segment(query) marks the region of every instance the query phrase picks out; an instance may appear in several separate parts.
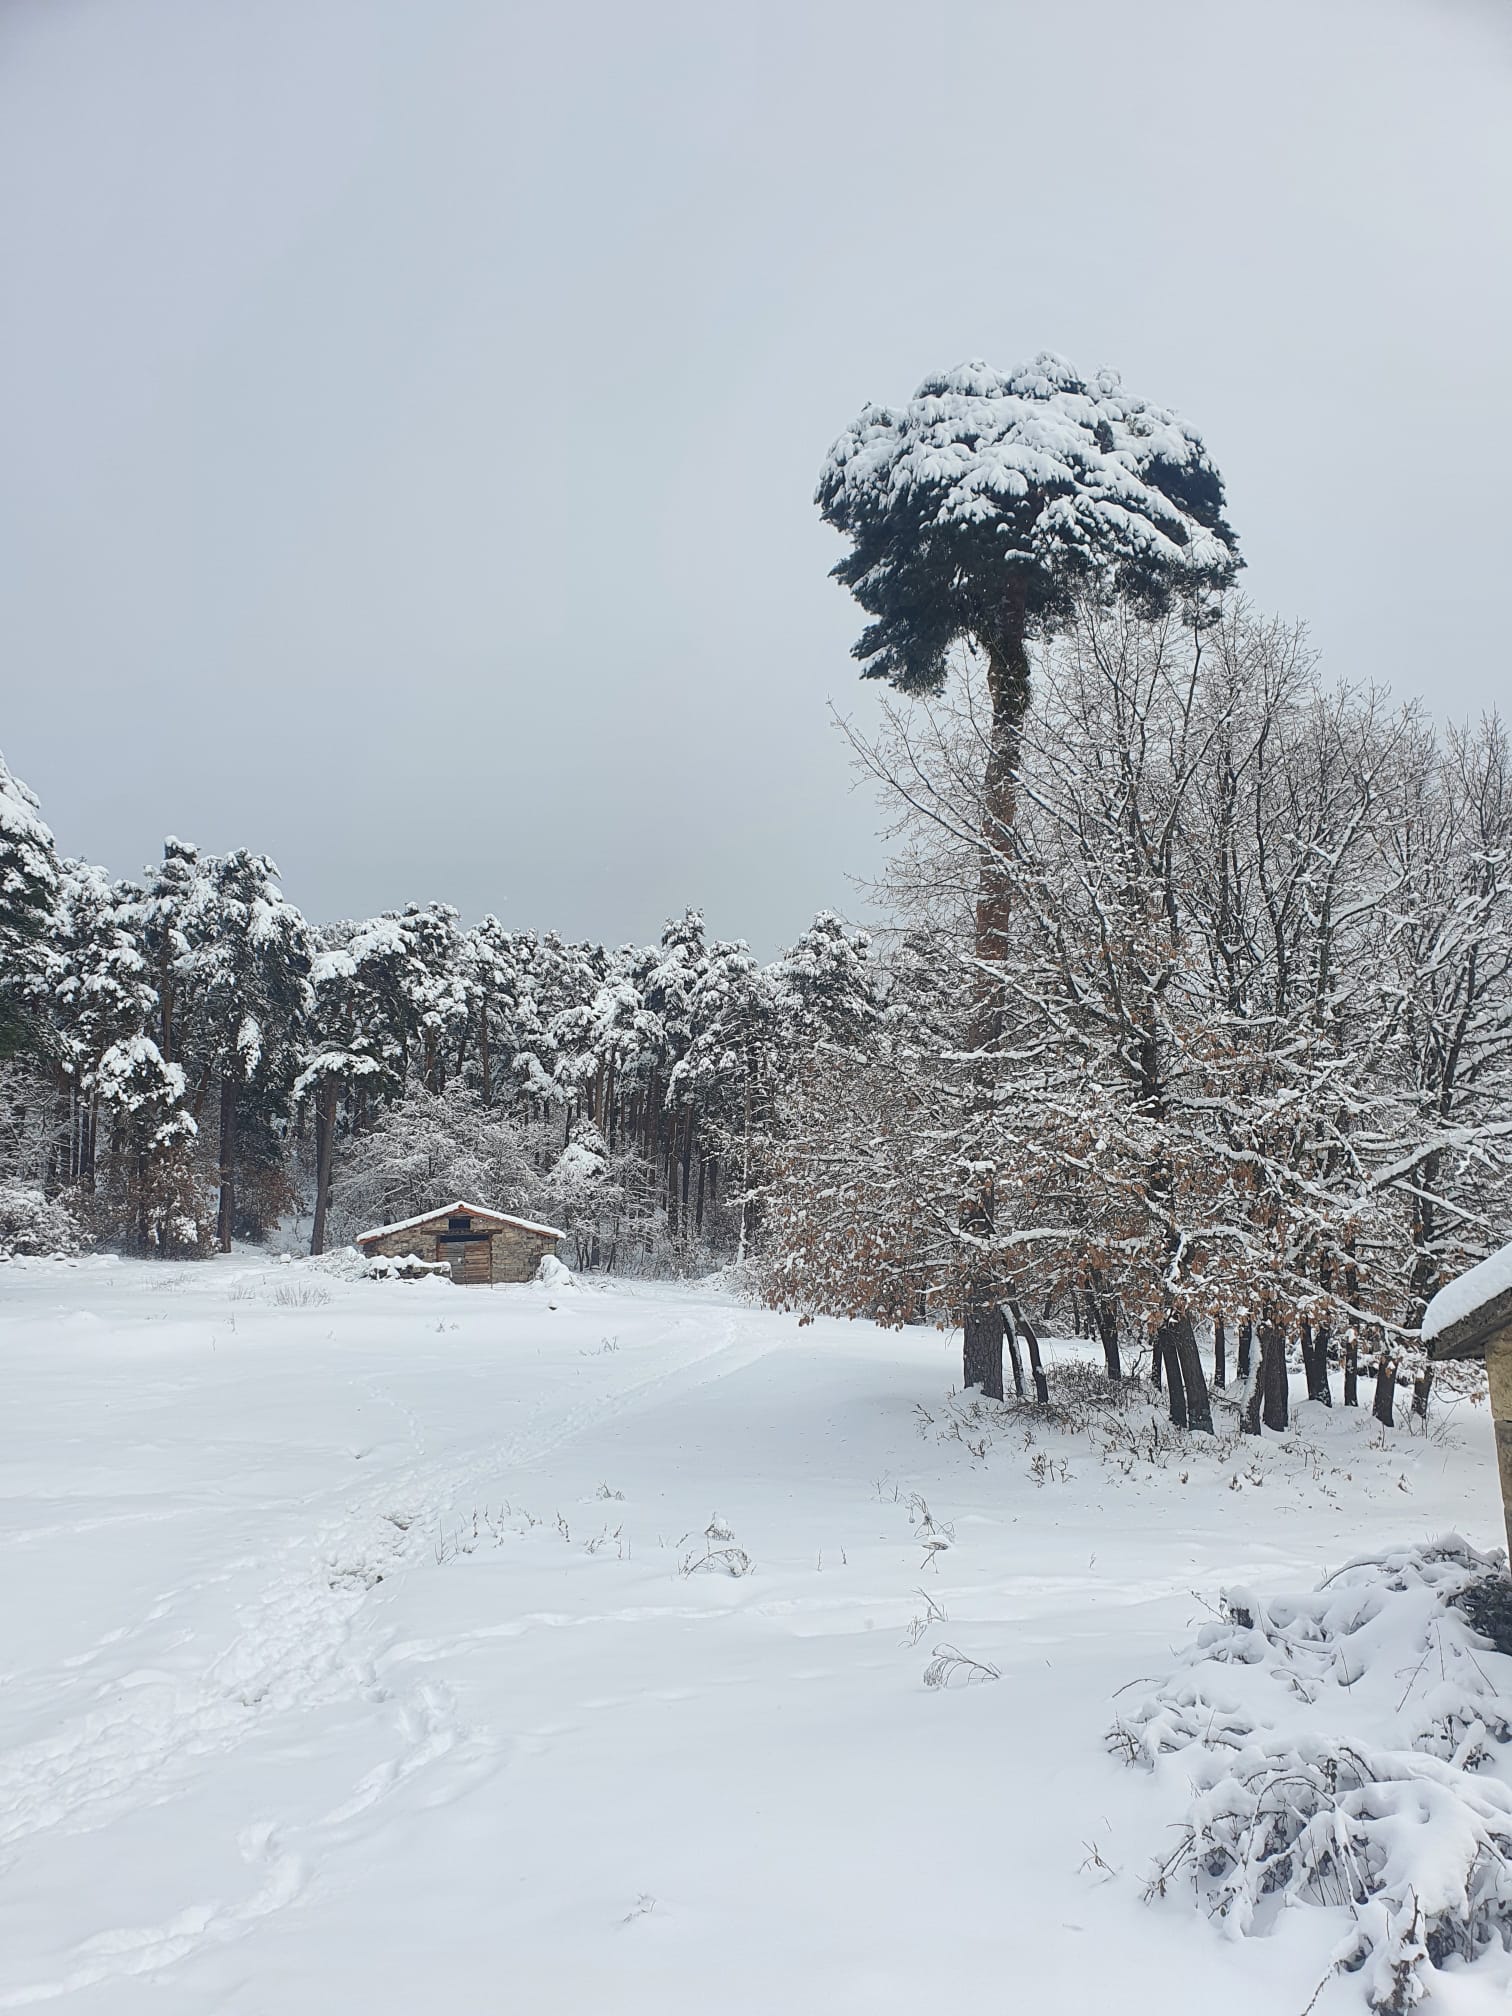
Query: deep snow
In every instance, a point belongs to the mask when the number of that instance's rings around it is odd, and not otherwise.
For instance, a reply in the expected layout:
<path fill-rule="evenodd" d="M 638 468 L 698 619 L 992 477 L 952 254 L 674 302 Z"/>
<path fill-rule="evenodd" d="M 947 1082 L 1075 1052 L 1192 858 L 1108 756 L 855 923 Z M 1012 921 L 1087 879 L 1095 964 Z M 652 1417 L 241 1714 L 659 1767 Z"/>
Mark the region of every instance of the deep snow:
<path fill-rule="evenodd" d="M 1150 1449 L 1140 1414 L 1102 1436 L 951 1408 L 954 1347 L 938 1334 L 792 1321 L 692 1289 L 375 1284 L 241 1257 L 198 1267 L 28 1261 L 0 1268 L 0 1338 L 7 1392 L 0 1588 L 0 2010 L 51 2003 L 82 2016 L 313 2016 L 581 2012 L 881 2012 L 974 2006 L 1300 2016 L 1347 1921 L 1339 1911 L 1292 1911 L 1270 1937 L 1232 1944 L 1182 1900 L 1140 1901 L 1177 1810 L 1103 1746 L 1126 1689 L 1165 1674 L 1226 1583 L 1296 1592 L 1359 1551 L 1457 1528 L 1483 1546 L 1501 1534 L 1486 1407 L 1459 1401 L 1422 1436 L 1304 1403 L 1292 1438 Z M 1500 1959 L 1442 1981 L 1436 2006 L 1465 2015 L 1504 2007 L 1512 1972 Z M 941 1643 L 1001 1671 L 997 1683 L 930 1690 L 922 1676 Z M 1315 2008 L 1360 2010 L 1357 1980 L 1329 1981 Z"/>

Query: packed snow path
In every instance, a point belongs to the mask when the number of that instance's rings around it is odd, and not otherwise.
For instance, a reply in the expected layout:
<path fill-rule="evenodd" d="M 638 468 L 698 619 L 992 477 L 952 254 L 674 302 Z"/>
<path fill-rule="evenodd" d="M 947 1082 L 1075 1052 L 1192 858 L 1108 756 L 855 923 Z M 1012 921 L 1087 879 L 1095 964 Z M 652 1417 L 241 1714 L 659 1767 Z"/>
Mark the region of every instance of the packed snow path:
<path fill-rule="evenodd" d="M 0 2010 L 51 2004 L 88 2016 L 400 2016 L 400 2012 L 882 2012 L 1009 2001 L 1027 2008 L 1300 2012 L 1339 1927 L 1284 1923 L 1273 1939 L 1229 1946 L 1187 1909 L 1145 1906 L 1149 1784 L 1103 1754 L 1118 1688 L 1161 1670 L 1222 1581 L 1299 1589 L 1361 1548 L 1456 1527 L 1487 1544 L 1500 1520 L 1484 1410 L 1465 1408 L 1426 1439 L 1307 1408 L 1301 1436 L 1228 1458 L 1094 1453 L 1089 1437 L 999 1422 L 988 1441 L 949 1412 L 953 1351 L 938 1335 L 790 1321 L 689 1290 L 584 1286 L 557 1291 L 362 1284 L 241 1259 L 197 1268 L 27 1262 L 0 1269 L 6 1400 L 0 1654 Z M 942 1642 L 1001 1672 L 999 1684 L 929 1691 L 921 1675 Z M 1491 2008 L 1497 1984 L 1466 1978 L 1446 2008 Z M 1360 2006 L 1349 1982 L 1331 1982 L 1318 2008 Z"/>

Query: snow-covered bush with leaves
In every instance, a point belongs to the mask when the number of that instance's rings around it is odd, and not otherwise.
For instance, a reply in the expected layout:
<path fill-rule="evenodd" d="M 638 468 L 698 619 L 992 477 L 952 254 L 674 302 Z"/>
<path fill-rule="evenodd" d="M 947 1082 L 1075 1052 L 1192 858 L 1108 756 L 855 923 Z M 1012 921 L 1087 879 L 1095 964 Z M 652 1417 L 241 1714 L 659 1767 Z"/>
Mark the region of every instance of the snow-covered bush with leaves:
<path fill-rule="evenodd" d="M 1354 1561 L 1305 1596 L 1267 1600 L 1245 1588 L 1226 1591 L 1219 1619 L 1201 1630 L 1170 1679 L 1114 1725 L 1108 1740 L 1113 1751 L 1182 1783 L 1185 1811 L 1148 1884 L 1151 1897 L 1183 1889 L 1233 1938 L 1263 1934 L 1291 1904 L 1333 1907 L 1351 1920 L 1332 1957 L 1335 1968 L 1359 1973 L 1370 2006 L 1397 2013 L 1420 2003 L 1436 1970 L 1512 1944 L 1512 1660 L 1484 1636 L 1487 1604 L 1507 1583 L 1501 1561 L 1452 1536 Z"/>
<path fill-rule="evenodd" d="M 13 1181 L 0 1181 L 0 1256 L 45 1256 L 57 1253 L 76 1254 L 83 1243 L 79 1223 L 61 1200 L 47 1198 L 39 1187 Z"/>

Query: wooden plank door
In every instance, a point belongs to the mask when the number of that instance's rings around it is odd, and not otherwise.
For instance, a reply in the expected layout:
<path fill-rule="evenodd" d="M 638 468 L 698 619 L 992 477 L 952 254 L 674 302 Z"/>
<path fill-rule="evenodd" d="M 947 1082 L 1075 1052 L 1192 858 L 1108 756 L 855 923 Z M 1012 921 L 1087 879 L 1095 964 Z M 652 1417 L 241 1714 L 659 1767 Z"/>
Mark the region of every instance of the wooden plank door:
<path fill-rule="evenodd" d="M 491 1243 L 488 1237 L 476 1235 L 450 1235 L 439 1238 L 437 1244 L 437 1257 L 449 1263 L 453 1280 L 462 1285 L 487 1284 L 491 1278 Z"/>

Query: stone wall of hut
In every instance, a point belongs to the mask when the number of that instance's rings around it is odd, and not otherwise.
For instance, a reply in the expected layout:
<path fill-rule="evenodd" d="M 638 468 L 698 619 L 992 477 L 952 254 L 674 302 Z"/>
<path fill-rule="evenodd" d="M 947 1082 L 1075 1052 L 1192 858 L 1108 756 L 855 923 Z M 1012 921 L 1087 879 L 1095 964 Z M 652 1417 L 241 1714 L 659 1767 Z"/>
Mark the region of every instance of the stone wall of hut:
<path fill-rule="evenodd" d="M 521 1282 L 533 1279 L 544 1256 L 555 1251 L 558 1241 L 516 1226 L 503 1226 L 492 1235 L 492 1278 L 494 1282 Z"/>
<path fill-rule="evenodd" d="M 503 1225 L 489 1234 L 491 1270 L 489 1279 L 494 1283 L 520 1283 L 533 1279 L 543 1257 L 556 1250 L 557 1240 L 519 1226 Z M 439 1244 L 438 1236 L 448 1229 L 445 1213 L 429 1223 L 362 1242 L 362 1250 L 366 1254 L 402 1258 L 412 1255 L 427 1261 L 436 1261 L 450 1252 Z"/>
<path fill-rule="evenodd" d="M 446 1225 L 444 1218 L 426 1227 L 417 1227 L 362 1242 L 361 1251 L 370 1256 L 381 1255 L 394 1258 L 404 1258 L 412 1255 L 422 1260 L 434 1262 L 438 1258 L 436 1233 Z"/>

